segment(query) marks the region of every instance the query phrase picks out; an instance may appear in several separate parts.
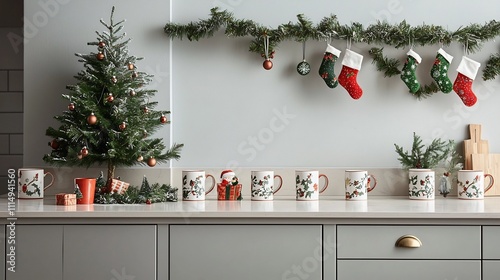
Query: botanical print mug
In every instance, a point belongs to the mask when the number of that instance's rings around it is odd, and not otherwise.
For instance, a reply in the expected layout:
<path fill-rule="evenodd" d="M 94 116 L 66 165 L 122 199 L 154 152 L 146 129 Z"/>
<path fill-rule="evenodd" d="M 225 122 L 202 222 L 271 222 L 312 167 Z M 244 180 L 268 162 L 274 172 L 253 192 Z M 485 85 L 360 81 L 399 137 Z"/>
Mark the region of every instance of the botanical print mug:
<path fill-rule="evenodd" d="M 367 200 L 367 193 L 371 191 L 376 187 L 377 183 L 376 178 L 370 174 L 366 171 L 360 170 L 345 170 L 345 190 L 346 200 Z M 372 181 L 374 186 L 370 186 Z"/>
<path fill-rule="evenodd" d="M 251 171 L 251 200 L 262 201 L 268 201 L 273 200 L 273 195 L 281 189 L 283 181 L 282 177 L 279 175 L 274 175 L 274 171 Z M 279 184 L 275 189 L 275 184 L 274 182 L 277 177 L 279 180 Z"/>
<path fill-rule="evenodd" d="M 422 200 L 434 199 L 435 195 L 435 172 L 430 169 L 409 169 L 409 199 Z"/>
<path fill-rule="evenodd" d="M 46 172 L 42 169 L 20 168 L 18 171 L 18 198 L 27 198 L 36 199 L 44 197 L 44 191 L 48 188 L 53 185 L 54 181 L 54 176 L 50 172 Z M 46 187 L 44 184 L 44 179 L 46 175 L 50 175 L 51 179 L 50 183 Z"/>
<path fill-rule="evenodd" d="M 306 200 L 319 200 L 319 194 L 325 191 L 328 186 L 329 181 L 327 176 L 325 174 L 321 174 L 317 171 L 295 171 L 296 179 L 296 199 L 301 201 Z M 319 178 L 324 176 L 325 182 L 323 187 L 319 189 Z"/>
<path fill-rule="evenodd" d="M 186 170 L 182 172 L 182 186 L 183 200 L 188 201 L 196 201 L 205 200 L 205 196 L 211 192 L 214 188 L 216 183 L 214 176 L 207 174 L 206 176 L 205 171 L 198 170 L 194 171 L 195 170 Z M 205 184 L 207 176 L 212 179 L 212 183 L 207 192 L 206 189 Z"/>
<path fill-rule="evenodd" d="M 484 199 L 484 194 L 493 186 L 494 182 L 494 177 L 490 174 L 486 174 L 480 170 L 459 170 L 457 176 L 458 177 L 457 184 L 458 198 L 465 199 Z M 485 181 L 484 183 L 486 177 L 489 178 L 489 183 L 485 188 Z"/>

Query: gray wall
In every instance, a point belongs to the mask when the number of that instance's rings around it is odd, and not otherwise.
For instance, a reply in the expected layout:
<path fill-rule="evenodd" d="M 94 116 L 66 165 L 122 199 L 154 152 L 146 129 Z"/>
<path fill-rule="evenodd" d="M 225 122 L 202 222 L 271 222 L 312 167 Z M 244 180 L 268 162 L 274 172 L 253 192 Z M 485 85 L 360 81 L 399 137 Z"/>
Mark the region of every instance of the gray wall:
<path fill-rule="evenodd" d="M 237 18 L 246 18 L 274 27 L 281 23 L 296 20 L 296 14 L 303 13 L 316 23 L 329 14 L 336 14 L 342 24 L 358 21 L 367 25 L 379 19 L 395 23 L 405 19 L 412 25 L 424 23 L 447 26 L 451 31 L 470 23 L 482 23 L 498 17 L 499 4 L 494 1 L 415 1 L 393 0 L 313 1 L 217 0 L 213 1 L 191 0 L 110 1 L 52 0 L 58 7 L 48 14 L 37 1 L 25 1 L 25 14 L 28 20 L 37 20 L 37 13 L 47 13 L 47 21 L 34 29 L 25 45 L 24 166 L 43 166 L 42 155 L 50 151 L 44 132 L 49 125 L 58 125 L 52 118 L 68 106 L 60 96 L 65 90 L 65 85 L 75 82 L 72 77 L 83 68 L 73 53 L 94 51 L 85 44 L 95 38 L 94 30 L 102 30 L 99 19 L 108 19 L 112 4 L 117 6 L 116 18 L 126 18 L 125 31 L 133 39 L 129 52 L 146 59 L 138 66 L 158 77 L 151 86 L 158 90 L 157 98 L 161 107 L 172 109 L 172 126 L 158 132 L 156 136 L 186 144 L 181 160 L 173 163 L 173 167 L 297 167 L 357 167 L 398 168 L 393 142 L 410 146 L 413 130 L 427 140 L 436 137 L 450 138 L 459 141 L 468 138 L 467 123 L 483 123 L 483 138 L 490 140 L 490 152 L 500 152 L 500 132 L 497 127 L 500 82 L 498 78 L 492 82 L 475 81 L 474 88 L 479 100 L 475 107 L 466 108 L 454 92 L 447 94 L 439 93 L 428 99 L 417 101 L 398 77 L 384 78 L 382 73 L 376 71 L 368 55 L 369 46 L 357 42 L 351 48 L 365 56 L 358 80 L 365 92 L 361 100 L 352 100 L 344 88 L 328 89 L 317 73 L 325 47 L 325 42 L 310 41 L 307 45 L 307 59 L 312 67 L 311 73 L 304 77 L 297 75 L 295 67 L 302 58 L 301 43 L 283 42 L 277 51 L 273 70 L 264 71 L 261 57 L 247 51 L 250 38 L 227 38 L 222 34 L 196 42 L 173 40 L 171 51 L 169 39 L 162 33 L 162 26 L 170 20 L 183 23 L 208 17 L 209 9 L 217 5 L 231 10 Z M 424 58 L 417 73 L 422 85 L 431 82 L 429 73 L 439 45 L 414 48 Z M 482 63 L 481 72 L 490 53 L 498 51 L 498 42 L 485 42 L 483 51 L 469 56 Z M 454 57 L 449 77 L 455 80 L 457 67 L 463 54 L 463 47 L 455 44 L 445 49 Z M 389 56 L 404 60 L 406 51 L 386 47 Z M 333 45 L 345 51 L 346 41 L 333 41 Z M 291 116 L 283 122 L 280 118 L 284 111 Z M 340 59 L 335 70 L 338 74 L 341 69 Z M 474 10 L 478 13 L 465 13 Z"/>

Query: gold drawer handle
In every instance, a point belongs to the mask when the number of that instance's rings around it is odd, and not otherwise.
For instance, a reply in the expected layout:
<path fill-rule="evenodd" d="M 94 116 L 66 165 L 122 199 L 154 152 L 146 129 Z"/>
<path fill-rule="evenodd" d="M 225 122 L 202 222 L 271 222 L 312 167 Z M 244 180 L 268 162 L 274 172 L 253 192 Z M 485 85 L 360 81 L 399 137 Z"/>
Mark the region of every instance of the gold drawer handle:
<path fill-rule="evenodd" d="M 422 242 L 416 236 L 410 235 L 403 235 L 405 236 L 401 236 L 396 242 L 396 247 L 411 248 L 418 248 L 422 246 Z"/>

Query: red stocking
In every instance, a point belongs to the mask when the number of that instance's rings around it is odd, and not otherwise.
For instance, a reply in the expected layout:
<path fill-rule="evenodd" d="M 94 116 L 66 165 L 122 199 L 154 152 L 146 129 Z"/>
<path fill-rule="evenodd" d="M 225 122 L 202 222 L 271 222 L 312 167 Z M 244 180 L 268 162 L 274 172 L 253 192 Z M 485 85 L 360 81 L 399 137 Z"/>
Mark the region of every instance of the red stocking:
<path fill-rule="evenodd" d="M 477 62 L 464 56 L 462 60 L 457 69 L 458 73 L 459 72 L 453 85 L 453 89 L 458 95 L 466 106 L 472 106 L 477 102 L 477 98 L 472 89 L 472 84 L 480 67 L 480 63 Z"/>
<path fill-rule="evenodd" d="M 341 86 L 345 88 L 353 99 L 358 99 L 362 96 L 363 92 L 362 88 L 361 88 L 357 82 L 357 75 L 361 67 L 363 56 L 348 49 L 346 49 L 346 52 L 342 62 L 343 66 L 340 74 L 338 80 Z"/>

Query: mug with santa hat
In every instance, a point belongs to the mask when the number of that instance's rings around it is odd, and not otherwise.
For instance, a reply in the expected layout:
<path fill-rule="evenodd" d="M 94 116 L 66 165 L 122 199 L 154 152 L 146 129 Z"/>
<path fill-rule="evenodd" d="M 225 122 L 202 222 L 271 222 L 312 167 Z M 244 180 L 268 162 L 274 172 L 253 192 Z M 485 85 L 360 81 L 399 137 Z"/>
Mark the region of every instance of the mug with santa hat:
<path fill-rule="evenodd" d="M 232 170 L 225 170 L 221 172 L 220 178 L 221 182 L 217 184 L 218 200 L 242 200 L 241 193 L 242 185 L 238 183 L 238 179 L 235 174 Z"/>

